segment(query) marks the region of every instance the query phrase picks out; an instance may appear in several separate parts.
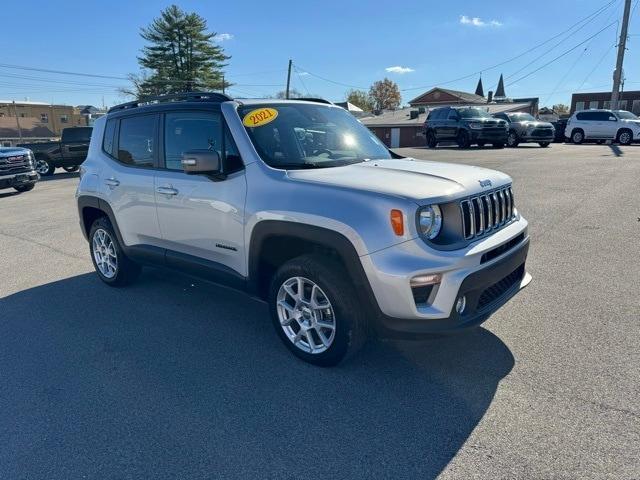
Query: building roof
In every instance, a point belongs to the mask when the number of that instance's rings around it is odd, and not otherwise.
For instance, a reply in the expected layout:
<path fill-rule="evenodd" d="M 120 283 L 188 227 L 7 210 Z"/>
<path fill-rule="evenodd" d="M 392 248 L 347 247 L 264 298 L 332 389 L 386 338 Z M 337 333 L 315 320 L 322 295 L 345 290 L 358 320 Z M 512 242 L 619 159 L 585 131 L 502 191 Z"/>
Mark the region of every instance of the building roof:
<path fill-rule="evenodd" d="M 50 129 L 48 125 L 41 122 L 37 118 L 31 117 L 20 117 L 19 119 L 21 132 L 24 139 L 33 138 L 43 138 L 56 137 L 57 135 Z M 20 134 L 17 127 L 16 117 L 0 117 L 0 138 L 19 138 Z"/>
<path fill-rule="evenodd" d="M 499 80 L 497 88 L 494 97 L 506 97 L 504 85 L 503 75 L 501 73 Z"/>
<path fill-rule="evenodd" d="M 461 103 L 486 103 L 486 98 L 476 94 L 462 91 L 447 89 L 439 87 L 434 87 L 428 91 L 421 94 L 417 97 L 413 99 L 408 102 L 409 104 L 420 103 L 421 98 L 437 91 L 445 93 L 451 95 L 460 99 Z"/>
<path fill-rule="evenodd" d="M 420 126 L 424 123 L 429 112 L 434 109 L 447 106 L 443 105 L 431 109 L 427 109 L 425 113 L 418 114 L 416 118 L 411 119 L 411 111 L 417 111 L 417 108 L 404 108 L 393 111 L 386 111 L 379 115 L 366 117 L 359 119 L 366 127 L 391 127 Z M 449 105 L 457 108 L 464 107 L 470 107 L 481 108 L 492 114 L 504 112 L 517 111 L 531 106 L 531 102 L 523 102 L 519 103 L 496 103 L 480 105 L 476 103 L 464 104 L 455 104 Z"/>
<path fill-rule="evenodd" d="M 12 104 L 15 102 L 16 105 L 35 105 L 46 106 L 50 106 L 51 104 L 46 102 L 30 101 L 24 101 L 4 100 L 0 100 L 0 104 Z"/>

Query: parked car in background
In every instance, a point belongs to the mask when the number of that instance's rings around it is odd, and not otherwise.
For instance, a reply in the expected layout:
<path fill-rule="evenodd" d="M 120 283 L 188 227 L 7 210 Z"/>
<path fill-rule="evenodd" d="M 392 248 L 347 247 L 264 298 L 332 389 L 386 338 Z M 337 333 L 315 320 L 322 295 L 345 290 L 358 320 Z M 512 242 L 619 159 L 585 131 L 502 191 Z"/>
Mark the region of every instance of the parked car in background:
<path fill-rule="evenodd" d="M 520 112 L 503 112 L 494 114 L 494 117 L 504 120 L 508 123 L 507 147 L 516 147 L 521 143 L 534 142 L 539 144 L 543 148 L 548 147 L 555 137 L 555 131 L 552 123 L 536 120 L 530 113 Z"/>
<path fill-rule="evenodd" d="M 425 134 L 428 148 L 435 148 L 440 142 L 449 141 L 454 141 L 462 148 L 468 148 L 471 144 L 476 144 L 481 147 L 488 143 L 492 144 L 496 148 L 503 148 L 507 140 L 507 122 L 501 119 L 493 118 L 486 110 L 476 107 L 443 107 L 434 109 L 430 112 L 425 123 Z"/>
<path fill-rule="evenodd" d="M 628 145 L 640 138 L 640 119 L 634 114 L 630 112 L 622 110 L 584 110 L 574 113 L 568 120 L 565 131 L 565 136 L 569 138 L 574 144 L 578 144 L 588 141 L 598 141 L 603 142 L 607 140 L 616 141 L 623 145 Z"/>
<path fill-rule="evenodd" d="M 96 121 L 87 161 L 83 164 L 76 194 L 80 221 L 98 277 L 109 286 L 122 286 L 136 280 L 143 264 L 166 266 L 250 292 L 268 303 L 275 331 L 287 348 L 305 361 L 327 367 L 356 352 L 373 330 L 384 336 L 416 337 L 468 328 L 480 324 L 532 280 L 525 267 L 529 244 L 528 223 L 516 209 L 511 177 L 498 171 L 458 164 L 415 161 L 395 155 L 350 113 L 325 101 L 258 99 L 236 101 L 220 93 L 196 93 L 155 98 L 145 104 L 133 102 L 117 106 Z"/>
<path fill-rule="evenodd" d="M 35 170 L 34 158 L 32 152 L 28 149 L 16 147 L 0 147 L 0 189 L 13 188 L 19 192 L 31 191 L 40 177 Z"/>
<path fill-rule="evenodd" d="M 72 172 L 77 171 L 79 166 L 83 163 L 86 158 L 92 132 L 92 127 L 71 127 L 63 129 L 60 141 L 23 144 L 17 145 L 32 150 L 35 156 L 36 166 L 36 171 L 41 175 L 46 176 L 53 175 L 56 168 L 61 167 L 68 172 Z"/>
<path fill-rule="evenodd" d="M 551 122 L 555 129 L 555 133 L 554 142 L 558 143 L 562 143 L 566 141 L 565 133 L 566 125 L 568 121 L 568 118 L 561 118 L 554 122 Z"/>

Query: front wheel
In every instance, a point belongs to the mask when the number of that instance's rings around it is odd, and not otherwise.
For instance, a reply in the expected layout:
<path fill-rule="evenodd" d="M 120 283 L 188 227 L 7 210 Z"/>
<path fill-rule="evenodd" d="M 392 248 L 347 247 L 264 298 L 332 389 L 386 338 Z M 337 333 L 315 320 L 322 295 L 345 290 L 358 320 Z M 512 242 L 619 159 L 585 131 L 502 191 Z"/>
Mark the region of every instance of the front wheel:
<path fill-rule="evenodd" d="M 35 187 L 35 183 L 30 183 L 32 184 L 29 184 L 17 186 L 14 187 L 15 190 L 22 193 L 22 192 L 26 192 L 31 190 Z"/>
<path fill-rule="evenodd" d="M 618 135 L 618 139 L 617 137 L 618 142 L 622 145 L 629 145 L 631 144 L 633 139 L 633 135 L 631 131 L 627 130 L 622 130 Z"/>
<path fill-rule="evenodd" d="M 512 131 L 511 133 L 510 131 L 507 137 L 507 146 L 513 148 L 517 147 L 519 143 L 519 139 L 517 133 Z"/>
<path fill-rule="evenodd" d="M 581 130 L 576 130 L 572 132 L 571 139 L 574 144 L 579 144 L 583 143 L 584 139 L 584 132 Z"/>
<path fill-rule="evenodd" d="M 78 171 L 79 168 L 76 164 L 75 166 L 63 167 L 63 168 L 66 172 L 71 173 Z"/>
<path fill-rule="evenodd" d="M 42 158 L 38 158 L 36 161 L 35 170 L 42 176 L 48 176 L 53 175 L 55 171 L 55 167 L 51 165 L 48 161 Z"/>
<path fill-rule="evenodd" d="M 549 146 L 550 142 L 539 142 L 539 146 L 543 148 L 547 148 Z"/>
<path fill-rule="evenodd" d="M 332 366 L 358 351 L 366 339 L 365 319 L 355 289 L 348 280 L 348 275 L 340 264 L 324 256 L 316 255 L 304 255 L 291 260 L 280 267 L 272 281 L 269 296 L 269 303 L 273 324 L 279 337 L 289 350 L 304 361 L 320 366 Z"/>
<path fill-rule="evenodd" d="M 141 269 L 140 265 L 129 259 L 124 253 L 118 241 L 113 228 L 108 218 L 102 217 L 94 222 L 91 228 L 89 236 L 89 241 L 91 258 L 95 269 L 100 279 L 108 285 L 117 287 L 127 285 L 136 280 L 140 273 Z"/>

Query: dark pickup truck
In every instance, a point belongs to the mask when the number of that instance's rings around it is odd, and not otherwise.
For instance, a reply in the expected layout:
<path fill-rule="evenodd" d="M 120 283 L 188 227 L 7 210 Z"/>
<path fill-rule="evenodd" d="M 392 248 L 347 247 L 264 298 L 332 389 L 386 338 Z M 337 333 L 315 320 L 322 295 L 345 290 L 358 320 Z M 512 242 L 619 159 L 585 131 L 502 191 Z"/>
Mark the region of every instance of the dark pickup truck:
<path fill-rule="evenodd" d="M 72 172 L 76 171 L 86 158 L 90 141 L 92 131 L 92 127 L 72 127 L 63 129 L 60 141 L 23 144 L 17 146 L 29 149 L 33 152 L 36 162 L 36 170 L 40 175 L 45 176 L 53 175 L 56 168 L 61 167 L 68 172 Z"/>

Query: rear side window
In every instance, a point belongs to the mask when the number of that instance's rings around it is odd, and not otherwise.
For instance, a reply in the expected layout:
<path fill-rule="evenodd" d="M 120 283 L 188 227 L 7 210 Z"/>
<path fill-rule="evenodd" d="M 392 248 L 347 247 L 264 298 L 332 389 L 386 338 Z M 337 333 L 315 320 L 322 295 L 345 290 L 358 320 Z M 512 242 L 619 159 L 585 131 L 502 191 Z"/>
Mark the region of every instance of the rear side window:
<path fill-rule="evenodd" d="M 63 130 L 62 140 L 66 142 L 89 142 L 91 137 L 92 128 L 84 128 L 80 127 L 78 128 L 68 128 Z"/>
<path fill-rule="evenodd" d="M 117 159 L 124 164 L 142 167 L 154 167 L 154 153 L 156 150 L 156 135 L 157 119 L 156 115 L 144 115 L 135 117 L 121 118 L 120 123 L 119 137 L 118 144 Z"/>
<path fill-rule="evenodd" d="M 115 133 L 116 121 L 112 119 L 107 121 L 104 132 L 103 143 L 103 149 L 108 155 L 114 156 L 114 141 Z"/>

